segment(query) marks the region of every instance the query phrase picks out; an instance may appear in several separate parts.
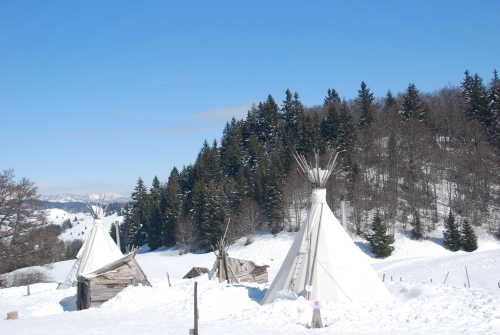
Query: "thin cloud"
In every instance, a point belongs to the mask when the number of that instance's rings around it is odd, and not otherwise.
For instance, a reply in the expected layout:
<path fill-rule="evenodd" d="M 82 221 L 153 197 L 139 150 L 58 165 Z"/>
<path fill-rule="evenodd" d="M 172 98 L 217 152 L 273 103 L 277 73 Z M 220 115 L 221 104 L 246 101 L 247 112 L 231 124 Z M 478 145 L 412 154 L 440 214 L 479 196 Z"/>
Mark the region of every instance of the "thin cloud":
<path fill-rule="evenodd" d="M 195 117 L 205 120 L 212 121 L 230 120 L 231 118 L 241 119 L 246 116 L 247 113 L 255 103 L 244 103 L 246 104 L 235 105 L 213 109 L 208 111 L 196 113 Z"/>
<path fill-rule="evenodd" d="M 186 134 L 199 133 L 197 132 L 213 129 L 214 127 L 207 126 L 203 127 L 183 126 L 173 127 L 160 128 L 146 129 L 135 132 L 130 132 L 125 135 L 130 136 L 135 136 L 155 134 Z"/>
<path fill-rule="evenodd" d="M 144 135 L 167 134 L 191 134 L 214 129 L 215 125 L 213 126 L 184 126 L 170 127 L 150 128 L 134 130 L 128 129 L 99 129 L 81 130 L 76 132 L 76 134 L 86 137 L 103 136 L 113 135 L 118 136 L 139 136 Z"/>
<path fill-rule="evenodd" d="M 91 136 L 108 135 L 117 133 L 120 130 L 116 129 L 91 129 L 87 130 L 80 130 L 75 133 L 81 136 Z"/>

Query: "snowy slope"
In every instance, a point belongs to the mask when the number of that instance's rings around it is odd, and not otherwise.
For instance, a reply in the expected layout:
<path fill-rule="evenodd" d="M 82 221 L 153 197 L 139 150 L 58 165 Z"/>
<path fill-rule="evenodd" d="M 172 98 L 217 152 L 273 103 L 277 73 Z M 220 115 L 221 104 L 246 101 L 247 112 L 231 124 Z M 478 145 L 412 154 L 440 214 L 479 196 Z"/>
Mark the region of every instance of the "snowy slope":
<path fill-rule="evenodd" d="M 69 219 L 73 227 L 63 232 L 59 237 L 61 240 L 70 240 L 79 239 L 84 240 L 86 236 L 91 230 L 93 223 L 93 219 L 89 213 L 68 213 L 67 211 L 60 209 L 49 209 L 45 210 L 47 217 L 48 224 L 62 225 L 65 220 Z M 107 231 L 109 231 L 113 223 L 117 221 L 121 223 L 124 217 L 115 214 L 104 217 L 102 220 L 104 226 Z"/>
<path fill-rule="evenodd" d="M 394 255 L 384 260 L 370 259 L 381 278 L 385 272 L 386 284 L 394 296 L 393 300 L 385 303 L 356 305 L 323 305 L 321 312 L 327 327 L 313 332 L 325 334 L 500 334 L 500 290 L 497 286 L 500 276 L 500 243 L 490 240 L 480 240 L 480 249 L 473 253 L 451 253 L 433 241 L 416 242 L 402 237 L 398 240 Z M 154 287 L 130 287 L 98 309 L 74 312 L 74 288 L 56 291 L 53 283 L 31 286 L 32 296 L 25 296 L 26 287 L 11 288 L 0 290 L 0 316 L 12 310 L 20 311 L 21 321 L 0 321 L 0 333 L 15 334 L 49 334 L 54 335 L 71 333 L 90 334 L 118 333 L 122 335 L 141 334 L 187 334 L 192 324 L 192 293 L 194 280 L 181 280 L 182 276 L 194 265 L 210 267 L 214 261 L 213 254 L 179 254 L 173 249 L 140 254 L 137 258 Z M 204 276 L 199 279 L 200 319 L 200 335 L 236 334 L 308 334 L 312 310 L 310 303 L 302 299 L 287 299 L 263 306 L 258 303 L 268 285 L 247 284 L 233 285 L 220 284 Z M 261 235 L 248 247 L 241 240 L 230 248 L 229 255 L 253 260 L 261 264 L 268 264 L 271 278 L 275 276 L 295 234 L 283 233 L 276 237 Z M 55 280 L 62 280 L 72 262 L 55 263 L 48 271 Z M 471 288 L 463 288 L 466 263 L 470 274 Z M 168 271 L 173 285 L 169 287 L 166 280 Z M 442 280 L 450 272 L 446 285 Z"/>
<path fill-rule="evenodd" d="M 40 196 L 41 200 L 52 202 L 81 202 L 86 203 L 93 202 L 97 201 L 106 203 L 113 202 L 128 202 L 129 198 L 119 194 L 113 193 L 107 193 L 103 194 L 95 193 L 84 194 L 64 193 L 57 194 L 44 194 Z"/>

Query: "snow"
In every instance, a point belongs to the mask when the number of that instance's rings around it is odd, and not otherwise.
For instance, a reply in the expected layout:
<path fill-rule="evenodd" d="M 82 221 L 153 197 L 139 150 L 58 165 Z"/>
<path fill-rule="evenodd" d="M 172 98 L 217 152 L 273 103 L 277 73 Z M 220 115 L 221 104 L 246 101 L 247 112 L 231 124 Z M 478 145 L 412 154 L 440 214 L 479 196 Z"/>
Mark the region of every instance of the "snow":
<path fill-rule="evenodd" d="M 89 234 L 93 225 L 93 219 L 90 213 L 69 213 L 65 210 L 54 208 L 56 209 L 49 209 L 45 210 L 47 217 L 48 224 L 62 225 L 65 220 L 69 219 L 72 223 L 73 227 L 66 230 L 58 237 L 65 241 L 69 241 L 77 239 L 85 240 L 87 234 Z M 109 232 L 113 223 L 117 221 L 120 223 L 123 221 L 123 217 L 116 214 L 113 214 L 108 216 L 103 217 L 101 221 L 106 231 Z"/>
<path fill-rule="evenodd" d="M 102 202 L 106 203 L 117 202 L 128 202 L 129 198 L 117 193 L 91 193 L 85 194 L 63 193 L 57 194 L 42 194 L 40 199 L 44 201 L 65 203 L 68 202 L 81 202 L 85 203 L 92 202 Z"/>
<path fill-rule="evenodd" d="M 85 241 L 77 256 L 80 261 L 74 280 L 80 275 L 87 275 L 123 257 L 122 253 L 116 244 L 104 228 L 100 219 L 96 219 L 92 229 L 90 235 Z"/>
<path fill-rule="evenodd" d="M 301 295 L 305 289 L 310 300 L 323 302 L 362 301 L 388 298 L 389 294 L 386 288 L 379 279 L 363 253 L 355 244 L 336 218 L 326 202 L 326 189 L 315 188 L 312 192 L 310 209 L 306 220 L 300 229 L 278 273 L 274 279 L 262 302 L 267 303 L 273 302 L 285 290 L 289 290 Z M 332 255 L 342 255 L 342 257 L 332 257 Z"/>
<path fill-rule="evenodd" d="M 258 304 L 269 285 L 248 284 L 228 285 L 209 280 L 207 275 L 197 278 L 198 283 L 200 318 L 200 334 L 270 335 L 279 332 L 285 334 L 307 334 L 311 332 L 324 334 L 498 334 L 500 327 L 500 289 L 497 285 L 500 280 L 500 243 L 490 239 L 479 239 L 480 249 L 472 253 L 459 252 L 451 253 L 440 246 L 437 239 L 419 242 L 400 236 L 393 256 L 381 261 L 367 256 L 381 278 L 385 275 L 385 284 L 394 297 L 389 302 L 321 304 L 321 315 L 327 328 L 314 330 L 308 329 L 312 315 L 312 304 L 302 298 L 284 297 L 271 304 L 263 305 Z M 0 334 L 103 334 L 110 333 L 123 335 L 150 334 L 187 334 L 193 323 L 193 284 L 195 279 L 183 281 L 182 277 L 193 265 L 211 267 L 215 259 L 213 254 L 179 254 L 178 250 L 167 249 L 139 254 L 137 258 L 154 287 L 130 287 L 100 307 L 82 311 L 74 311 L 75 288 L 57 291 L 55 282 L 31 285 L 31 295 L 26 297 L 26 287 L 16 287 L 0 290 L 0 319 L 9 311 L 19 310 L 20 320 L 14 321 L 0 320 Z M 230 256 L 251 259 L 260 264 L 270 264 L 270 280 L 275 276 L 294 238 L 295 233 L 282 233 L 275 237 L 265 234 L 257 236 L 251 245 L 245 247 L 242 239 L 229 248 Z M 63 280 L 72 262 L 62 262 L 45 269 L 54 280 Z M 471 288 L 464 288 L 466 264 L 470 273 Z M 167 284 L 166 272 L 171 276 L 172 288 Z M 450 273 L 445 284 L 443 282 L 446 272 Z"/>

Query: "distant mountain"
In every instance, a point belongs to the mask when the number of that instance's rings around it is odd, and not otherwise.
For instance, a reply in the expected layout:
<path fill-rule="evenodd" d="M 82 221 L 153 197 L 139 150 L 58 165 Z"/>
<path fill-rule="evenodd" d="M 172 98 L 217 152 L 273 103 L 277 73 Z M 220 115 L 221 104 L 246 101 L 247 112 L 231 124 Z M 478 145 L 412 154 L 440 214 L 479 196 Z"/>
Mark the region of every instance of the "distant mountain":
<path fill-rule="evenodd" d="M 92 202 L 101 201 L 105 203 L 116 203 L 122 202 L 122 203 L 130 201 L 129 198 L 119 194 L 113 193 L 100 194 L 96 193 L 84 194 L 61 193 L 55 194 L 47 195 L 49 194 L 41 195 L 40 200 L 49 202 L 66 203 L 85 203 Z"/>

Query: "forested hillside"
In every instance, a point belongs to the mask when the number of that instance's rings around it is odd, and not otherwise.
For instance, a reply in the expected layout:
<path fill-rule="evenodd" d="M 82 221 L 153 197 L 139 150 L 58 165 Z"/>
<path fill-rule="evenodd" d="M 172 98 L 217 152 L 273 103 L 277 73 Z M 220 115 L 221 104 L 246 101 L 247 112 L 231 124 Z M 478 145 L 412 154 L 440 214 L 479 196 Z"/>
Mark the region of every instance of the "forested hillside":
<path fill-rule="evenodd" d="M 269 228 L 273 234 L 285 230 L 296 230 L 303 217 L 309 194 L 308 186 L 298 174 L 292 155 L 294 150 L 309 156 L 316 150 L 322 155 L 336 150 L 341 152 L 341 171 L 329 183 L 327 192 L 329 204 L 335 212 L 343 199 L 348 205 L 348 219 L 357 235 L 366 233 L 375 213 L 394 231 L 410 233 L 416 238 L 423 238 L 441 222 L 450 210 L 461 220 L 466 220 L 494 234 L 500 234 L 500 82 L 497 71 L 486 85 L 479 76 L 466 73 L 459 87 L 448 87 L 432 93 L 421 93 L 413 83 L 402 93 L 375 98 L 368 85 L 362 81 L 356 99 L 344 100 L 335 89 L 329 89 L 321 105 L 305 108 L 298 94 L 287 90 L 280 104 L 271 95 L 250 109 L 245 119 L 228 121 L 220 141 L 205 142 L 194 164 L 172 170 L 168 179 L 163 183 L 155 177 L 150 188 L 139 178 L 125 212 L 125 219 L 121 229 L 122 240 L 130 247 L 148 243 L 151 248 L 176 245 L 188 249 L 211 249 L 230 217 L 233 236 L 250 235 L 258 229 Z"/>

